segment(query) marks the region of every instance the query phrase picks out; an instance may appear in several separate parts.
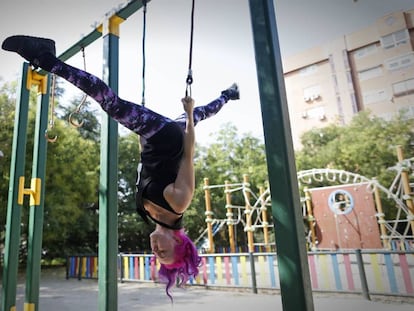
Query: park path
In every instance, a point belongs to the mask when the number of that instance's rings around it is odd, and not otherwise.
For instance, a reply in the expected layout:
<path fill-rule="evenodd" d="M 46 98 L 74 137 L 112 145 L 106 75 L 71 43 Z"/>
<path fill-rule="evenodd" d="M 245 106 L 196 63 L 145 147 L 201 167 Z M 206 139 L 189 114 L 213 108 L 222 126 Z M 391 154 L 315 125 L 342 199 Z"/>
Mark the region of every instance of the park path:
<path fill-rule="evenodd" d="M 163 286 L 151 283 L 120 283 L 118 294 L 118 311 L 134 310 L 157 311 L 172 311 L 176 310 L 183 311 L 231 311 L 282 310 L 281 296 L 277 294 L 262 293 L 256 294 L 248 292 L 216 290 L 194 287 L 173 290 L 174 302 L 172 306 L 165 292 Z M 98 310 L 98 284 L 96 280 L 85 280 L 79 281 L 75 279 L 66 280 L 61 276 L 48 276 L 42 278 L 40 289 L 40 296 L 39 311 L 61 311 Z M 396 297 L 372 297 L 371 301 L 365 300 L 362 296 L 339 294 L 324 294 L 314 293 L 314 299 L 315 311 L 356 311 L 360 310 L 369 311 L 414 311 L 414 298 L 409 300 Z M 24 286 L 22 282 L 18 289 L 18 294 L 16 306 L 17 311 L 23 310 L 24 296 Z"/>

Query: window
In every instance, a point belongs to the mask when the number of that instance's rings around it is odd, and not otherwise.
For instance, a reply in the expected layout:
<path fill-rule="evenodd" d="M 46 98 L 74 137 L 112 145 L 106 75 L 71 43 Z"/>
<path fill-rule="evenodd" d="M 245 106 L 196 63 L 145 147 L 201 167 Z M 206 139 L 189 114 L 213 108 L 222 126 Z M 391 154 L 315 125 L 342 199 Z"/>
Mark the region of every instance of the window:
<path fill-rule="evenodd" d="M 412 119 L 414 119 L 414 106 L 410 106 L 406 107 L 399 109 L 399 112 L 405 120 Z"/>
<path fill-rule="evenodd" d="M 373 78 L 378 77 L 383 75 L 383 71 L 382 66 L 375 66 L 377 67 L 369 68 L 364 70 L 358 71 L 358 77 L 360 81 L 368 80 Z"/>
<path fill-rule="evenodd" d="M 368 56 L 377 52 L 377 46 L 374 44 L 372 44 L 367 46 L 356 50 L 354 54 L 356 59 L 364 58 L 362 57 Z"/>
<path fill-rule="evenodd" d="M 317 65 L 313 64 L 313 65 L 308 66 L 301 69 L 300 72 L 300 76 L 307 76 L 313 74 L 317 72 Z"/>
<path fill-rule="evenodd" d="M 409 34 L 407 29 L 404 29 L 390 34 L 386 36 L 381 37 L 381 44 L 384 49 L 390 49 L 403 44 L 407 44 L 409 41 Z"/>
<path fill-rule="evenodd" d="M 320 87 L 319 85 L 316 85 L 305 88 L 303 91 L 304 97 L 304 99 L 306 102 L 310 102 L 319 98 L 320 96 Z"/>
<path fill-rule="evenodd" d="M 325 108 L 322 106 L 321 106 L 305 110 L 301 116 L 305 119 L 320 119 L 318 120 L 323 121 L 326 119 Z"/>
<path fill-rule="evenodd" d="M 377 89 L 379 90 L 375 90 L 364 92 L 362 95 L 364 104 L 371 104 L 389 100 L 391 98 L 390 97 L 386 91 L 385 89 Z"/>
<path fill-rule="evenodd" d="M 414 92 L 414 78 L 412 79 L 410 79 L 398 82 L 393 84 L 392 86 L 394 95 L 396 96 L 400 96 L 409 94 Z"/>
<path fill-rule="evenodd" d="M 386 60 L 385 63 L 386 68 L 390 71 L 405 68 L 414 65 L 414 53 L 410 51 L 410 53 Z"/>

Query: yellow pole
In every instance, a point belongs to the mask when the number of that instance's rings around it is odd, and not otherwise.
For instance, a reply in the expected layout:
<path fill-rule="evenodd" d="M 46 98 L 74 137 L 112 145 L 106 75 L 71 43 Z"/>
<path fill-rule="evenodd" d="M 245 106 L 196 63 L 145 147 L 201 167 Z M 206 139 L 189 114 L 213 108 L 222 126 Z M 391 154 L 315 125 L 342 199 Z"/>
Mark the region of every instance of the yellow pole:
<path fill-rule="evenodd" d="M 228 230 L 230 245 L 231 254 L 236 252 L 235 245 L 234 231 L 233 220 L 233 215 L 231 207 L 232 206 L 231 201 L 231 193 L 229 183 L 226 179 L 225 184 L 226 204 L 226 213 Z"/>
<path fill-rule="evenodd" d="M 404 198 L 409 211 L 409 215 L 407 215 L 407 219 L 410 219 L 411 231 L 414 232 L 414 204 L 412 198 L 412 194 L 409 179 L 408 169 L 403 169 L 401 173 L 401 177 L 403 185 L 404 194 Z M 403 151 L 402 146 L 397 146 L 397 154 L 398 160 L 401 164 L 404 159 Z"/>
<path fill-rule="evenodd" d="M 316 237 L 315 228 L 314 223 L 315 225 L 315 219 L 313 215 L 312 204 L 310 193 L 307 187 L 304 189 L 305 195 L 306 206 L 308 217 L 308 222 L 311 233 L 311 250 L 315 250 L 316 248 Z"/>
<path fill-rule="evenodd" d="M 382 206 L 382 204 L 378 187 L 375 187 L 374 193 L 375 203 L 377 211 L 378 218 L 378 222 L 380 226 L 381 238 L 382 243 L 384 248 L 389 249 L 391 249 L 390 240 L 391 239 L 387 239 L 387 231 L 385 225 L 385 220 L 383 211 Z"/>
<path fill-rule="evenodd" d="M 264 187 L 260 187 L 259 194 L 260 192 L 261 202 L 261 208 L 262 220 L 263 230 L 264 240 L 266 252 L 270 252 L 271 251 L 269 241 L 269 232 L 268 227 L 269 225 L 267 215 L 267 209 L 265 201 L 266 200 L 262 197 L 265 191 Z"/>
<path fill-rule="evenodd" d="M 248 248 L 250 253 L 254 252 L 254 238 L 253 234 L 254 228 L 253 229 L 252 224 L 251 217 L 252 211 L 250 203 L 250 192 L 245 190 L 247 190 L 251 189 L 250 188 L 249 180 L 247 174 L 243 174 L 243 191 L 245 191 L 245 197 L 246 202 L 245 203 L 246 225 L 244 230 L 247 232 L 248 242 Z"/>
<path fill-rule="evenodd" d="M 213 217 L 212 217 L 214 213 L 212 212 L 211 205 L 211 199 L 209 185 L 209 179 L 204 177 L 205 202 L 206 206 L 206 213 L 205 211 L 208 234 L 209 248 L 208 252 L 213 254 L 215 247 L 214 248 L 213 234 L 212 227 Z"/>

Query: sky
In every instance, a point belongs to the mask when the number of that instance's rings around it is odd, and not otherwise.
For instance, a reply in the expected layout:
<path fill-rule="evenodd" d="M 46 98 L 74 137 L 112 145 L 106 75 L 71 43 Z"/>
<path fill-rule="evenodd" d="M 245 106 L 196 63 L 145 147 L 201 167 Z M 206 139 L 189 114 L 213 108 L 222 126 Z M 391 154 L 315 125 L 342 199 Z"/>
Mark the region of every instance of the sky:
<path fill-rule="evenodd" d="M 236 82 L 240 85 L 241 99 L 227 104 L 216 116 L 199 124 L 196 128 L 197 142 L 206 145 L 214 141 L 215 135 L 225 123 L 229 123 L 237 127 L 240 135 L 248 133 L 262 139 L 263 133 L 248 0 L 196 0 L 193 57 L 193 76 L 192 95 L 198 105 L 206 104 L 217 97 L 221 91 Z M 146 44 L 146 106 L 173 119 L 183 112 L 180 100 L 184 95 L 189 53 L 191 0 L 151 0 L 148 4 Z M 407 0 L 274 0 L 275 11 L 282 58 L 287 57 L 370 25 L 378 18 L 394 11 L 414 9 L 414 1 Z M 92 25 L 103 22 L 105 14 L 114 10 L 126 1 L 112 0 L 1 0 L 0 5 L 0 41 L 11 35 L 21 34 L 53 38 L 56 42 L 57 54 L 61 53 L 94 29 Z M 142 11 L 138 11 L 120 26 L 119 96 L 136 103 L 141 103 L 142 81 Z M 3 82 L 16 80 L 19 76 L 22 60 L 18 55 L 0 50 L 0 76 Z M 86 69 L 95 75 L 102 76 L 102 41 L 98 40 L 86 49 Z M 64 84 L 66 96 L 63 102 L 83 94 L 68 83 Z M 76 55 L 67 62 L 82 69 L 83 63 L 81 55 Z M 93 102 L 93 108 L 99 109 L 99 105 Z"/>

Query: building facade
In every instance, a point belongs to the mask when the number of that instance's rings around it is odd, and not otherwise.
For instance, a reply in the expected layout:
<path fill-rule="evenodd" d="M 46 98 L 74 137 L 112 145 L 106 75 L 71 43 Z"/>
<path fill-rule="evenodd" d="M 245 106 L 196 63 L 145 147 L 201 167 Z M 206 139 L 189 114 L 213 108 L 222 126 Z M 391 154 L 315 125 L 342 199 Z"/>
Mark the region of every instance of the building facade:
<path fill-rule="evenodd" d="M 414 9 L 404 12 L 395 12 L 378 19 L 375 24 L 322 45 L 284 59 L 283 64 L 285 81 L 292 131 L 293 140 L 295 149 L 300 149 L 300 138 L 301 134 L 313 128 L 320 128 L 332 123 L 347 124 L 359 111 L 368 110 L 373 114 L 387 120 L 402 111 L 407 118 L 414 118 Z"/>

